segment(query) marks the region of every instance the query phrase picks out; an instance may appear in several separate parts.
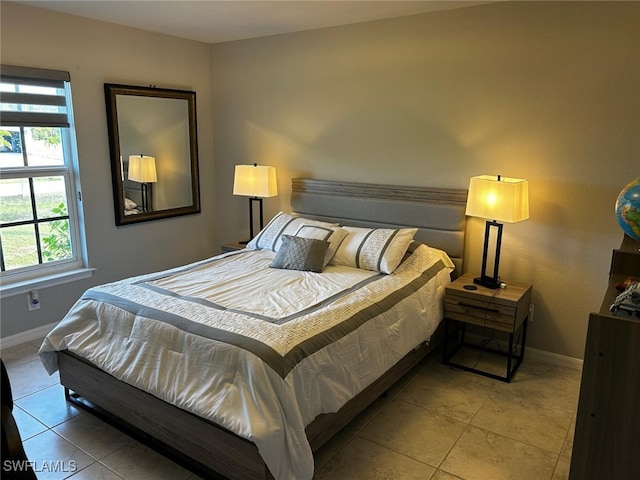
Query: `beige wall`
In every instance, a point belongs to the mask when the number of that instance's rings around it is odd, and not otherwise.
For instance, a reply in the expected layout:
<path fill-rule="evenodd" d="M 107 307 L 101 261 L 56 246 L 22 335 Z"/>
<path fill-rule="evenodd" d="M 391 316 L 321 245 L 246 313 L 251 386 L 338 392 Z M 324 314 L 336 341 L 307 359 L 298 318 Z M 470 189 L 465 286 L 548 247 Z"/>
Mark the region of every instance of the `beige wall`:
<path fill-rule="evenodd" d="M 623 238 L 612 212 L 617 193 L 628 181 L 639 176 L 640 126 L 640 3 L 554 2 L 504 2 L 445 12 L 211 46 L 4 2 L 1 6 L 1 62 L 71 71 L 90 263 L 98 272 L 90 279 L 40 291 L 42 310 L 29 313 L 24 295 L 2 299 L 2 338 L 57 321 L 88 286 L 136 274 L 161 269 L 217 253 L 219 243 L 247 237 L 247 200 L 231 194 L 234 164 L 258 162 L 278 166 L 280 196 L 266 200 L 266 217 L 288 207 L 290 178 L 295 176 L 415 185 L 435 185 L 466 188 L 470 176 L 487 173 L 523 177 L 530 179 L 531 220 L 505 227 L 501 273 L 506 281 L 532 281 L 536 308 L 528 345 L 572 357 L 582 357 L 588 312 L 599 307 L 607 276 L 610 252 Z M 117 228 L 114 223 L 103 87 L 105 82 L 196 90 L 197 94 L 202 214 Z M 469 219 L 466 271 L 479 271 L 483 221 Z"/>
<path fill-rule="evenodd" d="M 90 266 L 98 269 L 92 278 L 40 290 L 41 310 L 31 312 L 27 310 L 26 294 L 2 299 L 1 336 L 7 337 L 58 321 L 87 287 L 125 277 L 166 268 L 203 258 L 219 252 L 215 239 L 215 199 L 213 194 L 215 173 L 211 135 L 213 118 L 212 107 L 209 45 L 9 3 L 3 1 L 1 5 L 1 63 L 70 71 L 71 76 L 86 230 Z M 196 91 L 201 181 L 201 214 L 120 227 L 115 225 L 103 83 L 114 83 L 182 89 Z"/>
<path fill-rule="evenodd" d="M 267 217 L 288 206 L 290 177 L 303 176 L 326 179 L 467 188 L 469 176 L 494 173 L 530 179 L 531 219 L 504 227 L 501 273 L 505 281 L 526 281 L 534 283 L 535 319 L 529 331 L 529 346 L 572 357 L 583 357 L 588 312 L 599 308 L 607 278 L 611 251 L 623 238 L 612 211 L 618 191 L 629 181 L 640 176 L 640 3 L 582 2 L 517 2 L 484 5 L 465 9 L 216 45 L 212 47 L 216 197 L 221 206 L 218 227 L 221 241 L 233 241 L 247 237 L 246 198 L 231 196 L 233 165 L 256 162 L 278 167 L 280 196 L 265 201 Z M 468 271 L 479 271 L 484 221 L 470 218 L 466 249 Z"/>

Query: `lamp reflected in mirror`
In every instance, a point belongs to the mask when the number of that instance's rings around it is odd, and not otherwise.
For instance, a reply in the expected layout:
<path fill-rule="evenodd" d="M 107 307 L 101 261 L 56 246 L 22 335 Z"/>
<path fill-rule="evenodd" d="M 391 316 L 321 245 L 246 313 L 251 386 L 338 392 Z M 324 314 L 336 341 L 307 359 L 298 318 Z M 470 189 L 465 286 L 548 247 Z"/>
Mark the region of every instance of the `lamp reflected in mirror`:
<path fill-rule="evenodd" d="M 149 212 L 153 210 L 152 199 L 152 191 L 151 193 L 152 184 L 158 181 L 157 177 L 155 157 L 142 155 L 133 155 L 129 156 L 128 175 L 128 180 L 141 183 L 141 195 L 142 203 L 141 207 L 143 212 Z"/>

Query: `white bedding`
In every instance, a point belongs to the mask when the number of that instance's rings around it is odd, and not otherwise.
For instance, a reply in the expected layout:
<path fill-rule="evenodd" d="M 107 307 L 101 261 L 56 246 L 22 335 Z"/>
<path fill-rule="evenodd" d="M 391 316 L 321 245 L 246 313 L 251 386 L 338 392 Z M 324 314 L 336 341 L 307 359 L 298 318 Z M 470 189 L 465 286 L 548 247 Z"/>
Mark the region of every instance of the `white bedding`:
<path fill-rule="evenodd" d="M 334 412 L 419 344 L 428 339 L 442 317 L 442 295 L 453 265 L 443 252 L 421 245 L 390 276 L 348 267 L 329 266 L 321 274 L 267 268 L 275 253 L 266 250 L 234 252 L 184 267 L 100 286 L 89 289 L 45 340 L 39 353 L 50 374 L 57 369 L 55 351 L 68 349 L 117 378 L 220 425 L 255 443 L 275 479 L 305 480 L 313 477 L 313 457 L 303 429 L 319 414 Z"/>

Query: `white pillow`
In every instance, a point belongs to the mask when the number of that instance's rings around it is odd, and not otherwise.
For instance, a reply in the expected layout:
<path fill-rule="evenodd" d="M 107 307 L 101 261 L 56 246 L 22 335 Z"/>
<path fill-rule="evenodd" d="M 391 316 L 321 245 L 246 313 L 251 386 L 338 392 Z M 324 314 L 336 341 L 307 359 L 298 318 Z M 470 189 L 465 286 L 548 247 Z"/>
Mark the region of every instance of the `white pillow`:
<path fill-rule="evenodd" d="M 329 246 L 326 252 L 323 267 L 327 265 L 333 257 L 342 241 L 347 236 L 348 232 L 339 226 L 331 226 L 331 227 L 306 224 L 300 226 L 295 234 L 296 237 L 298 237 L 321 240 L 329 242 Z"/>
<path fill-rule="evenodd" d="M 302 225 L 309 225 L 329 227 L 334 227 L 338 226 L 337 224 L 318 221 L 307 219 L 282 212 L 279 212 L 246 246 L 249 249 L 266 249 L 278 252 L 282 243 L 282 235 L 294 235 Z"/>
<path fill-rule="evenodd" d="M 339 246 L 330 263 L 334 265 L 344 265 L 388 274 L 393 272 L 401 262 L 418 228 L 394 229 L 375 229 L 344 226 L 343 229 L 349 233 Z"/>
<path fill-rule="evenodd" d="M 125 197 L 124 202 L 124 206 L 125 210 L 131 210 L 137 208 L 137 204 L 133 201 L 130 199 Z"/>

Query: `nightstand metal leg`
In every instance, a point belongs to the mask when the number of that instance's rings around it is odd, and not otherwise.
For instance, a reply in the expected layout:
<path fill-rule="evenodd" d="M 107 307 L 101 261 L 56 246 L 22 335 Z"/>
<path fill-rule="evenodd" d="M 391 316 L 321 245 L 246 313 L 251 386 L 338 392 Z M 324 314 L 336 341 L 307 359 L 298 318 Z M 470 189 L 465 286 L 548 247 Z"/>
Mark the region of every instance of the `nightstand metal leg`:
<path fill-rule="evenodd" d="M 507 376 L 507 382 L 510 382 L 512 377 L 512 367 L 511 369 L 513 354 L 513 344 L 514 334 L 510 332 L 509 336 L 509 340 L 507 358 L 507 371 L 506 369 Z"/>
<path fill-rule="evenodd" d="M 459 369 L 482 375 L 491 378 L 510 383 L 514 375 L 519 368 L 524 358 L 524 353 L 525 347 L 528 318 L 525 318 L 520 328 L 520 338 L 519 351 L 516 355 L 514 351 L 514 342 L 517 331 L 509 334 L 507 352 L 471 343 L 465 342 L 466 332 L 466 323 L 460 321 L 456 332 L 451 333 L 452 324 L 456 320 L 445 319 L 445 337 L 443 347 L 443 364 L 447 365 L 453 368 Z M 452 361 L 457 352 L 464 347 L 471 348 L 488 352 L 506 357 L 507 362 L 506 367 L 506 374 L 503 376 L 488 372 Z M 456 344 L 449 348 L 449 342 L 451 336 L 455 336 Z"/>

